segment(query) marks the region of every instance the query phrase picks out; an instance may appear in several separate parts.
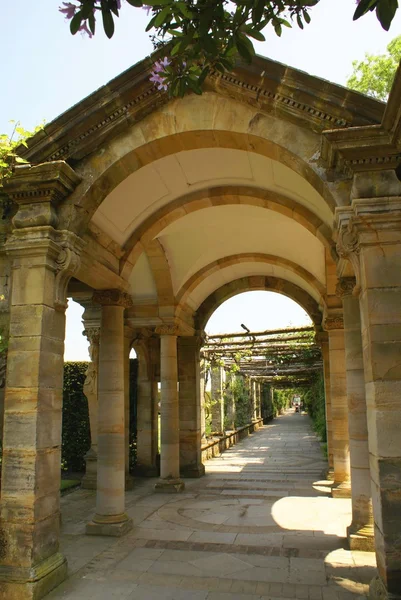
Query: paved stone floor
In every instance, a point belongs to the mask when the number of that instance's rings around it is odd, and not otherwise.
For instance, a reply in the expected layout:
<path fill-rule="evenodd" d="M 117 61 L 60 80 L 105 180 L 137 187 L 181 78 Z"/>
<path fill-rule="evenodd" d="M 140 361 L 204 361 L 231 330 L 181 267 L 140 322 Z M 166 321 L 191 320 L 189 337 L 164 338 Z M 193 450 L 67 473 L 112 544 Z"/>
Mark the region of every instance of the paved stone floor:
<path fill-rule="evenodd" d="M 153 493 L 154 480 L 137 480 L 135 489 L 126 494 L 127 511 L 134 521 L 134 529 L 122 539 L 84 536 L 85 524 L 94 512 L 95 492 L 79 490 L 63 498 L 62 550 L 69 560 L 70 578 L 48 596 L 48 600 L 120 599 L 147 600 L 275 600 L 279 598 L 319 600 L 353 600 L 365 597 L 375 570 L 375 554 L 346 551 L 345 532 L 350 520 L 350 500 L 329 498 L 330 482 L 321 479 L 326 466 L 319 443 L 311 430 L 309 417 L 291 410 L 220 456 L 206 463 L 207 475 L 202 479 L 186 481 L 186 491 L 179 495 Z"/>

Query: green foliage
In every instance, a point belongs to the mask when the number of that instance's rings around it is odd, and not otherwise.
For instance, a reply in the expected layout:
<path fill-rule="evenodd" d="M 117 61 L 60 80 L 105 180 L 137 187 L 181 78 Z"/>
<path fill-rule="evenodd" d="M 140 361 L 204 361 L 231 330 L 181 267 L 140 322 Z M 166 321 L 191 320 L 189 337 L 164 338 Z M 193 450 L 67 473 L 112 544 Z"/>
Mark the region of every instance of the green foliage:
<path fill-rule="evenodd" d="M 16 122 L 11 136 L 4 134 L 0 134 L 0 188 L 4 185 L 4 181 L 11 176 L 16 165 L 28 162 L 17 154 L 17 148 L 22 145 L 27 147 L 26 140 L 43 128 L 43 124 L 37 127 L 32 131 L 28 131 L 20 126 L 19 122 Z"/>
<path fill-rule="evenodd" d="M 83 392 L 83 386 L 85 379 L 88 362 L 66 362 L 64 366 L 63 401 L 62 446 L 62 469 L 71 472 L 81 472 L 85 470 L 85 462 L 84 457 L 90 446 L 90 431 L 88 407 L 87 400 Z"/>
<path fill-rule="evenodd" d="M 275 389 L 273 393 L 273 409 L 274 417 L 282 413 L 284 409 L 288 408 L 290 406 L 292 398 L 295 393 L 295 389 Z"/>
<path fill-rule="evenodd" d="M 312 419 L 314 429 L 324 443 L 327 441 L 326 426 L 325 399 L 324 382 L 323 373 L 321 372 L 316 375 L 313 384 L 306 390 L 300 390 L 299 395 L 301 396 L 304 407 Z"/>
<path fill-rule="evenodd" d="M 170 96 L 182 96 L 189 91 L 201 94 L 203 82 L 211 69 L 223 72 L 231 70 L 238 55 L 247 62 L 251 62 L 255 54 L 252 40 L 265 41 L 263 30 L 269 25 L 279 37 L 284 27 L 291 27 L 294 22 L 302 29 L 310 22 L 310 9 L 318 4 L 320 0 L 227 0 L 126 0 L 131 6 L 148 10 L 152 15 L 145 31 L 155 30 L 153 41 L 156 48 L 169 43 L 168 55 L 171 61 L 162 69 L 158 69 L 155 81 L 159 83 L 159 89 L 168 89 Z M 77 5 L 67 2 L 59 9 L 70 21 L 71 34 L 84 30 L 91 38 L 95 33 L 96 17 L 100 12 L 104 31 L 109 39 L 113 36 L 115 28 L 114 20 L 120 16 L 119 0 L 77 0 Z M 355 12 L 354 20 L 374 9 L 378 19 L 384 28 L 388 29 L 398 7 L 398 0 L 360 0 Z"/>
<path fill-rule="evenodd" d="M 232 386 L 232 392 L 235 404 L 235 427 L 238 428 L 250 423 L 252 417 L 251 412 L 251 406 L 249 394 L 248 383 L 244 377 L 240 376 L 233 377 Z"/>
<path fill-rule="evenodd" d="M 346 85 L 350 88 L 373 97 L 380 100 L 386 100 L 391 89 L 397 67 L 401 59 L 401 35 L 391 41 L 387 47 L 387 53 L 379 55 L 371 55 L 366 52 L 364 61 L 353 61 L 353 73 L 349 78 Z"/>

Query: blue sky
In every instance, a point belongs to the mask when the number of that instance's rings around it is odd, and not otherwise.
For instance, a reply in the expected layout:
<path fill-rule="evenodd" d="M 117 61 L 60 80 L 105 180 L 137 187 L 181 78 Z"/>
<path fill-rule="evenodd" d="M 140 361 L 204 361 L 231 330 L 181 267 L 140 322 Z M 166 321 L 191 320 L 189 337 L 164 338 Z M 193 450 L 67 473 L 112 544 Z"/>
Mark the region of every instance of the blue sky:
<path fill-rule="evenodd" d="M 145 29 L 148 19 L 145 11 L 124 5 L 121 13 L 124 18 L 118 20 L 114 39 L 108 40 L 99 28 L 98 34 L 91 40 L 79 34 L 71 36 L 68 25 L 58 10 L 58 0 L 13 0 L 0 7 L 0 25 L 2 48 L 2 88 L 0 96 L 0 132 L 11 132 L 10 119 L 19 120 L 27 130 L 44 121 L 50 121 L 89 94 L 150 53 L 152 47 Z M 277 38 L 271 29 L 266 32 L 267 43 L 256 43 L 258 53 L 337 83 L 344 85 L 352 70 L 352 61 L 362 59 L 366 51 L 374 54 L 384 52 L 389 41 L 401 33 L 401 10 L 394 21 L 390 32 L 384 32 L 373 14 L 369 14 L 356 23 L 351 22 L 356 0 L 323 0 L 311 11 L 312 21 L 303 32 L 296 27 L 291 30 L 285 29 L 281 38 Z M 238 330 L 238 311 L 259 316 L 260 327 L 255 323 L 255 330 L 273 326 L 264 324 L 266 315 L 277 315 L 276 326 L 282 326 L 282 319 L 291 320 L 294 325 L 301 319 L 280 296 L 280 304 L 269 304 L 259 299 L 252 305 L 244 305 L 245 299 L 232 299 L 225 318 L 220 314 L 212 330 L 220 330 L 223 326 Z M 75 307 L 68 310 L 67 359 L 82 359 L 87 357 L 86 348 L 81 335 L 80 311 Z M 257 298 L 255 293 L 248 298 Z"/>

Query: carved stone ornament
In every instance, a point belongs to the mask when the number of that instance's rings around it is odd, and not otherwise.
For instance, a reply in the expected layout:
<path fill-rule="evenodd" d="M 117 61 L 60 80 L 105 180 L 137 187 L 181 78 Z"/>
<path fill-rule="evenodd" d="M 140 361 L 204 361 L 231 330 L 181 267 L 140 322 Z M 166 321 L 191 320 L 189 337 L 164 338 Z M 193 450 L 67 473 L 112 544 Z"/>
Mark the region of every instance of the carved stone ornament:
<path fill-rule="evenodd" d="M 324 328 L 326 331 L 339 330 L 344 329 L 344 324 L 343 317 L 339 315 L 331 317 L 327 317 L 324 322 Z"/>
<path fill-rule="evenodd" d="M 165 335 L 178 336 L 180 331 L 179 326 L 175 324 L 165 324 L 158 326 L 155 328 L 155 332 L 159 335 Z"/>
<path fill-rule="evenodd" d="M 356 285 L 356 277 L 340 277 L 336 289 L 336 296 L 341 298 L 345 296 L 349 296 L 353 295 Z"/>
<path fill-rule="evenodd" d="M 65 309 L 67 305 L 67 300 L 66 296 L 68 284 L 72 275 L 78 271 L 80 266 L 80 257 L 84 242 L 73 233 L 66 231 L 56 232 L 59 238 L 60 251 L 55 261 L 56 265 L 55 305 L 55 309 Z"/>
<path fill-rule="evenodd" d="M 99 345 L 100 337 L 100 327 L 89 327 L 84 329 L 83 334 L 87 339 L 89 341 L 91 348 L 92 346 L 93 345 Z M 91 360 L 93 360 L 92 356 L 91 355 Z"/>
<path fill-rule="evenodd" d="M 353 254 L 359 254 L 360 249 L 359 246 L 358 236 L 356 230 L 350 227 L 343 227 L 345 226 L 339 228 L 337 241 L 336 248 L 338 255 L 342 258 L 346 258 L 350 259 Z"/>
<path fill-rule="evenodd" d="M 127 293 L 121 291 L 117 289 L 113 289 L 109 290 L 97 290 L 94 292 L 92 301 L 103 306 L 121 306 L 125 308 L 130 308 L 133 304 L 132 297 Z"/>

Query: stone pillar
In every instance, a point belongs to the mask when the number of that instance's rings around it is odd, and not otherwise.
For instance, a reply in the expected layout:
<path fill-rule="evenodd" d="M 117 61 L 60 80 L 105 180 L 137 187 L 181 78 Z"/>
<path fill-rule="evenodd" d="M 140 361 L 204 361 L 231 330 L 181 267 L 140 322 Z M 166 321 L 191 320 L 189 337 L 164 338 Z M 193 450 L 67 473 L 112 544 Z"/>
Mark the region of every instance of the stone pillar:
<path fill-rule="evenodd" d="M 5 246 L 12 261 L 12 287 L 10 313 L 10 332 L 7 364 L 5 397 L 0 530 L 1 547 L 0 570 L 0 596 L 8 600 L 39 600 L 67 577 L 67 562 L 59 550 L 61 433 L 62 411 L 63 363 L 65 327 L 66 291 L 70 277 L 78 270 L 82 241 L 71 232 L 56 230 L 57 220 L 56 207 L 78 184 L 79 178 L 66 163 L 48 163 L 31 168 L 17 169 L 13 178 L 5 185 L 5 189 L 18 205 L 18 211 L 13 220 L 14 229 Z"/>
<path fill-rule="evenodd" d="M 329 480 L 334 478 L 333 440 L 332 419 L 331 400 L 330 377 L 330 363 L 329 346 L 328 333 L 323 331 L 316 333 L 315 340 L 321 349 L 323 365 L 324 386 L 325 394 L 325 404 L 326 426 L 327 447 L 328 463 L 328 472 L 327 476 Z"/>
<path fill-rule="evenodd" d="M 352 522 L 347 532 L 349 542 L 351 550 L 374 551 L 373 522 L 369 461 L 368 436 L 366 410 L 365 387 L 359 301 L 357 295 L 353 295 L 356 284 L 356 279 L 352 277 L 340 278 L 337 287 L 337 295 L 342 298 L 343 308 L 345 343 L 346 371 L 350 452 L 352 497 Z"/>
<path fill-rule="evenodd" d="M 143 328 L 135 337 L 134 346 L 138 359 L 137 400 L 137 460 L 136 471 L 139 475 L 149 477 L 157 477 L 159 473 L 157 464 L 158 446 L 158 396 L 157 381 L 154 380 L 155 374 L 152 368 L 152 350 L 151 345 L 158 340 L 151 339 L 152 331 Z"/>
<path fill-rule="evenodd" d="M 96 514 L 86 527 L 86 534 L 99 535 L 121 536 L 132 528 L 132 521 L 125 513 L 125 405 L 124 382 L 124 309 L 132 304 L 131 298 L 118 290 L 95 291 L 93 301 L 101 305 L 101 320 L 98 391 L 98 470 L 96 504 Z"/>
<path fill-rule="evenodd" d="M 83 390 L 88 402 L 88 406 L 90 426 L 91 446 L 85 456 L 86 468 L 85 475 L 82 480 L 81 487 L 85 489 L 96 489 L 97 481 L 97 456 L 98 422 L 98 378 L 99 356 L 100 322 L 99 327 L 86 327 L 83 333 L 87 338 L 89 342 L 89 352 L 91 361 L 88 367 L 84 384 Z M 100 309 L 99 313 L 100 320 Z"/>
<path fill-rule="evenodd" d="M 227 426 L 228 430 L 234 430 L 235 428 L 236 411 L 235 400 L 232 387 L 233 383 L 233 374 L 229 371 L 225 371 L 225 389 L 224 396 L 226 411 L 225 409 L 226 414 Z"/>
<path fill-rule="evenodd" d="M 345 345 L 342 313 L 325 318 L 325 328 L 328 332 L 329 344 L 330 388 L 332 420 L 333 442 L 334 485 L 332 489 L 333 497 L 351 498 L 350 473 L 349 438 L 348 427 L 348 412 L 345 359 Z"/>
<path fill-rule="evenodd" d="M 205 364 L 205 360 L 202 356 L 200 366 L 200 400 L 201 414 L 200 418 L 201 422 L 201 444 L 206 443 L 206 422 L 205 399 L 205 371 L 206 367 Z"/>
<path fill-rule="evenodd" d="M 181 492 L 184 488 L 184 484 L 180 479 L 179 420 L 178 387 L 177 358 L 177 342 L 178 328 L 174 325 L 165 325 L 156 328 L 156 333 L 160 334 L 160 355 L 161 361 L 160 365 L 161 385 L 161 448 L 160 471 L 160 479 L 154 490 L 162 492 Z"/>
<path fill-rule="evenodd" d="M 178 371 L 179 385 L 180 449 L 180 472 L 182 477 L 199 477 L 205 475 L 205 469 L 201 457 L 201 411 L 200 388 L 200 359 L 199 355 L 201 340 L 201 336 L 187 336 L 178 338 Z"/>
<path fill-rule="evenodd" d="M 133 331 L 130 327 L 126 326 L 124 328 L 124 411 L 125 433 L 125 490 L 131 490 L 134 486 L 134 480 L 130 472 L 130 360 L 129 356 L 132 348 Z"/>
<path fill-rule="evenodd" d="M 376 553 L 379 577 L 371 583 L 370 598 L 386 598 L 394 600 L 401 597 L 401 431 L 401 272 L 401 196 L 387 196 L 377 198 L 358 198 L 352 201 L 352 208 L 344 208 L 336 211 L 339 238 L 337 248 L 340 256 L 348 258 L 353 264 L 355 273 L 359 275 L 361 322 L 364 365 L 370 464 Z M 384 179 L 380 173 L 381 179 L 364 192 L 378 191 Z M 365 178 L 359 182 L 365 187 Z M 372 174 L 374 182 L 377 174 Z"/>
<path fill-rule="evenodd" d="M 211 369 L 211 395 L 212 405 L 211 409 L 212 421 L 212 432 L 221 435 L 224 433 L 224 414 L 223 391 L 223 371 L 221 365 L 212 364 Z"/>

